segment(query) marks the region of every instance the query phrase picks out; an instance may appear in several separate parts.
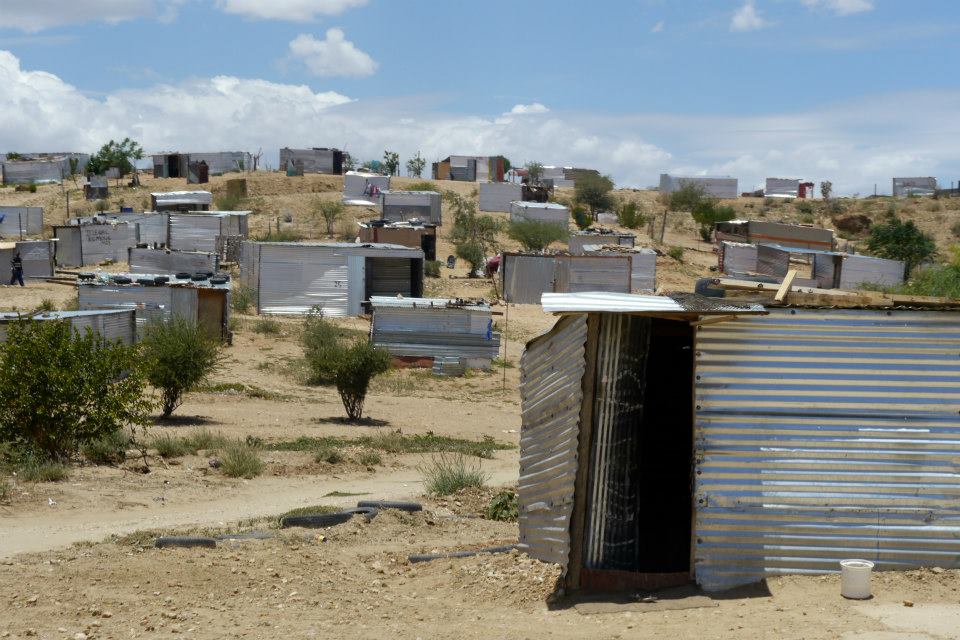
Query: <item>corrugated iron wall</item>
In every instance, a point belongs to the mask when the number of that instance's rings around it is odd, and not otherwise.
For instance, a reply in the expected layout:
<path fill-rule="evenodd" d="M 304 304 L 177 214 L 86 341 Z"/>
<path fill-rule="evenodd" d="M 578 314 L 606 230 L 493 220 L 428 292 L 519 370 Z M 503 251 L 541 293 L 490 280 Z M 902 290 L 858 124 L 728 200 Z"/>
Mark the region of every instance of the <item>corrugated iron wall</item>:
<path fill-rule="evenodd" d="M 221 217 L 189 214 L 182 214 L 170 213 L 169 218 L 169 248 L 184 251 L 193 251 L 216 252 L 217 248 L 216 243 L 217 236 L 221 235 Z"/>
<path fill-rule="evenodd" d="M 501 263 L 503 291 L 504 299 L 508 302 L 520 304 L 540 304 L 542 292 L 554 292 L 554 281 L 556 265 L 556 259 L 552 256 L 545 256 L 504 254 Z"/>
<path fill-rule="evenodd" d="M 844 289 L 855 289 L 867 283 L 883 286 L 891 286 L 903 283 L 905 272 L 905 264 L 899 261 L 859 255 L 844 256 L 841 268 L 839 288 Z"/>
<path fill-rule="evenodd" d="M 28 236 L 38 236 L 42 234 L 43 228 L 43 207 L 0 206 L 0 238 L 9 239 L 21 239 Z"/>
<path fill-rule="evenodd" d="M 258 312 L 265 314 L 307 314 L 315 307 L 320 307 L 326 316 L 344 316 L 348 314 L 348 274 L 347 255 L 335 248 L 288 245 L 259 245 L 259 259 Z"/>
<path fill-rule="evenodd" d="M 562 318 L 551 332 L 531 341 L 521 359 L 521 377 L 522 417 L 520 468 L 518 488 L 519 512 L 519 543 L 530 556 L 546 562 L 556 563 L 566 570 L 570 554 L 570 527 L 577 471 L 581 404 L 583 400 L 582 384 L 585 367 L 585 346 L 587 335 L 586 314 Z"/>
<path fill-rule="evenodd" d="M 497 356 L 500 343 L 500 334 L 491 331 L 491 313 L 489 309 L 481 311 L 468 308 L 437 308 L 385 307 L 374 307 L 371 331 L 371 341 L 376 345 L 385 348 L 393 355 L 442 358 L 448 358 L 467 364 L 488 368 L 491 359 Z M 484 362 L 466 362 L 467 360 Z"/>
<path fill-rule="evenodd" d="M 960 313 L 919 311 L 771 309 L 771 315 L 700 327 L 696 342 L 696 419 L 695 436 L 696 480 L 695 569 L 698 582 L 711 591 L 747 583 L 773 574 L 836 571 L 840 559 L 855 557 L 875 561 L 880 570 L 925 565 L 960 567 Z"/>
<path fill-rule="evenodd" d="M 603 256 L 558 256 L 554 292 L 565 293 L 587 292 L 592 291 L 630 293 L 632 274 L 631 257 L 624 255 L 611 254 Z"/>
<path fill-rule="evenodd" d="M 719 263 L 720 271 L 727 275 L 743 275 L 757 272 L 757 245 L 736 242 L 722 241 L 719 248 Z"/>
<path fill-rule="evenodd" d="M 156 249 L 131 248 L 128 252 L 129 271 L 133 273 L 148 274 L 174 274 L 180 272 L 216 272 L 218 268 L 218 255 L 211 253 L 171 251 Z"/>

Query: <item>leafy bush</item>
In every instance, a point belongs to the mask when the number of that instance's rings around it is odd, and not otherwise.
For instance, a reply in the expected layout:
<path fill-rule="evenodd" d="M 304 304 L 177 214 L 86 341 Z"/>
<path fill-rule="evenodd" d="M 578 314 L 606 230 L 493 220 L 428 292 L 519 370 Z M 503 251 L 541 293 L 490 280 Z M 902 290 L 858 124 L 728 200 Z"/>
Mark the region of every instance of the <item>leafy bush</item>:
<path fill-rule="evenodd" d="M 239 193 L 233 192 L 229 192 L 217 197 L 214 202 L 215 208 L 220 211 L 236 211 L 240 210 L 243 199 Z"/>
<path fill-rule="evenodd" d="M 420 470 L 424 478 L 424 484 L 428 493 L 437 496 L 446 496 L 466 488 L 479 488 L 485 486 L 488 476 L 482 470 L 480 460 L 472 461 L 460 453 L 449 454 L 443 453 L 433 457 L 430 462 L 421 465 Z"/>
<path fill-rule="evenodd" d="M 454 223 L 451 235 L 457 257 L 467 262 L 470 266 L 470 276 L 473 277 L 484 265 L 487 255 L 496 252 L 498 247 L 497 236 L 503 226 L 501 220 L 488 215 L 478 215 L 475 203 L 453 192 L 443 193 L 454 215 Z"/>
<path fill-rule="evenodd" d="M 180 457 L 190 454 L 195 454 L 202 450 L 209 451 L 224 448 L 229 444 L 229 440 L 220 433 L 214 433 L 207 429 L 200 429 L 181 437 L 165 433 L 153 437 L 149 444 L 161 457 L 168 458 Z"/>
<path fill-rule="evenodd" d="M 534 220 L 521 219 L 510 221 L 508 228 L 508 237 L 520 243 L 525 250 L 534 251 L 541 251 L 555 242 L 566 240 L 569 236 L 569 230 L 565 224 Z"/>
<path fill-rule="evenodd" d="M 581 230 L 587 229 L 591 224 L 591 220 L 587 212 L 582 205 L 576 205 L 571 208 L 571 214 L 575 224 Z"/>
<path fill-rule="evenodd" d="M 242 441 L 238 440 L 230 443 L 220 452 L 220 462 L 223 473 L 229 477 L 250 479 L 259 476 L 262 472 L 265 465 L 259 455 L 258 448 L 250 445 Z"/>
<path fill-rule="evenodd" d="M 798 200 L 795 205 L 796 208 L 799 213 L 812 216 L 814 213 L 814 205 L 810 202 L 806 200 Z"/>
<path fill-rule="evenodd" d="M 162 417 L 167 418 L 182 402 L 183 394 L 205 381 L 217 367 L 220 355 L 220 345 L 218 341 L 209 337 L 197 323 L 176 316 L 167 321 L 154 321 L 147 325 L 141 344 L 144 365 L 148 381 L 153 387 L 161 391 Z"/>
<path fill-rule="evenodd" d="M 281 333 L 281 325 L 277 320 L 270 318 L 259 318 L 253 325 L 253 332 L 260 334 L 275 335 Z"/>
<path fill-rule="evenodd" d="M 437 191 L 437 187 L 433 183 L 425 181 L 416 182 L 404 187 L 404 190 L 411 191 Z"/>
<path fill-rule="evenodd" d="M 960 299 L 960 264 L 954 264 L 927 266 L 916 270 L 909 281 L 896 289 L 900 292 L 910 295 L 935 296 L 956 299 Z"/>
<path fill-rule="evenodd" d="M 364 339 L 357 340 L 351 344 L 342 338 L 335 326 L 319 315 L 313 314 L 306 321 L 302 340 L 306 360 L 311 374 L 310 379 L 314 384 L 332 384 L 336 386 L 348 417 L 352 420 L 359 420 L 362 416 L 363 405 L 371 379 L 389 370 L 391 366 L 390 353 L 374 346 Z"/>
<path fill-rule="evenodd" d="M 39 305 L 36 310 L 38 312 L 51 312 L 56 310 L 56 305 L 52 300 L 48 298 L 44 298 Z"/>
<path fill-rule="evenodd" d="M 337 464 L 343 461 L 344 457 L 340 449 L 332 446 L 326 446 L 317 450 L 314 457 L 315 462 L 333 464 Z"/>
<path fill-rule="evenodd" d="M 613 180 L 609 177 L 590 174 L 581 177 L 575 181 L 574 192 L 575 201 L 586 206 L 595 214 L 599 211 L 613 209 L 614 203 L 610 193 L 614 186 Z"/>
<path fill-rule="evenodd" d="M 104 465 L 121 464 L 126 458 L 126 452 L 131 442 L 130 434 L 122 429 L 118 430 L 82 445 L 80 449 L 81 455 L 91 463 Z"/>
<path fill-rule="evenodd" d="M 632 229 L 639 229 L 649 221 L 649 216 L 645 215 L 637 202 L 623 202 L 620 207 L 617 213 L 619 224 L 624 227 Z"/>
<path fill-rule="evenodd" d="M 318 216 L 324 221 L 327 235 L 334 236 L 334 229 L 337 223 L 344 217 L 345 211 L 345 207 L 340 201 L 320 200 L 319 199 L 314 202 L 313 207 L 314 214 Z"/>
<path fill-rule="evenodd" d="M 478 272 L 485 266 L 486 256 L 482 244 L 477 242 L 465 242 L 455 245 L 455 255 L 469 264 L 469 277 L 475 277 Z"/>
<path fill-rule="evenodd" d="M 436 260 L 429 260 L 424 262 L 424 274 L 426 277 L 437 278 L 441 277 L 441 269 L 443 262 Z"/>
<path fill-rule="evenodd" d="M 184 456 L 194 452 L 183 438 L 179 438 L 170 434 L 164 433 L 153 436 L 148 444 L 157 451 L 157 455 L 163 458 L 175 458 Z"/>
<path fill-rule="evenodd" d="M 259 235 L 255 238 L 257 241 L 270 242 L 297 242 L 304 239 L 304 235 L 296 230 L 290 229 L 277 229 L 279 230 L 270 229 L 264 234 Z"/>
<path fill-rule="evenodd" d="M 699 204 L 707 198 L 706 192 L 699 184 L 689 183 L 684 185 L 679 189 L 671 193 L 666 195 L 666 202 L 667 208 L 671 211 L 691 211 Z"/>
<path fill-rule="evenodd" d="M 368 466 L 376 466 L 382 464 L 382 457 L 377 452 L 371 451 L 363 451 L 358 457 L 358 462 L 363 465 Z"/>
<path fill-rule="evenodd" d="M 493 496 L 484 511 L 485 518 L 498 521 L 517 521 L 519 512 L 519 506 L 517 494 L 511 490 L 503 490 Z"/>
<path fill-rule="evenodd" d="M 231 306 L 234 311 L 240 313 L 244 313 L 253 305 L 256 298 L 256 291 L 252 288 L 242 285 L 236 285 L 231 292 Z"/>
<path fill-rule="evenodd" d="M 735 211 L 731 206 L 719 205 L 712 199 L 703 199 L 694 206 L 691 212 L 693 219 L 699 226 L 699 232 L 702 239 L 706 242 L 710 242 L 712 238 L 713 230 L 716 223 L 735 219 Z"/>
<path fill-rule="evenodd" d="M 886 223 L 873 225 L 866 243 L 867 250 L 874 255 L 884 258 L 904 261 L 907 274 L 911 273 L 914 267 L 935 254 L 936 246 L 932 238 L 918 229 L 912 220 L 904 222 L 898 219 L 894 219 Z"/>
<path fill-rule="evenodd" d="M 9 324 L 7 340 L 0 344 L 0 440 L 43 461 L 67 458 L 77 452 L 81 446 L 111 434 L 125 426 L 145 425 L 152 404 L 142 396 L 146 382 L 137 361 L 135 349 L 117 342 L 109 342 L 88 330 L 82 334 L 75 332 L 69 323 L 57 321 L 34 321 L 24 319 Z"/>
<path fill-rule="evenodd" d="M 683 262 L 684 248 L 680 246 L 672 246 L 667 250 L 667 255 L 672 258 L 679 262 Z"/>

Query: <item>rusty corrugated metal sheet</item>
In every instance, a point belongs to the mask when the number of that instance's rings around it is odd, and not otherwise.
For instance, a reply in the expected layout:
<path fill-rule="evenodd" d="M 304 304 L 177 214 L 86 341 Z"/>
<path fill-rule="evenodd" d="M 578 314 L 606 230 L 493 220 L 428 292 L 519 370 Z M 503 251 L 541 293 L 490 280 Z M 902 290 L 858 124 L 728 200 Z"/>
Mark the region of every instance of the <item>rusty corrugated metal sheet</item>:
<path fill-rule="evenodd" d="M 570 552 L 570 527 L 576 479 L 581 406 L 583 398 L 582 381 L 585 369 L 586 314 L 563 317 L 551 331 L 529 343 L 521 359 L 522 430 L 518 495 L 520 508 L 519 523 L 519 544 L 531 557 L 558 564 L 566 571 Z"/>
<path fill-rule="evenodd" d="M 728 588 L 778 574 L 835 571 L 841 558 L 862 557 L 876 562 L 879 570 L 926 565 L 960 567 L 960 313 L 923 311 L 769 309 L 771 315 L 700 327 L 696 342 L 695 509 L 695 570 L 698 582 L 709 590 Z"/>

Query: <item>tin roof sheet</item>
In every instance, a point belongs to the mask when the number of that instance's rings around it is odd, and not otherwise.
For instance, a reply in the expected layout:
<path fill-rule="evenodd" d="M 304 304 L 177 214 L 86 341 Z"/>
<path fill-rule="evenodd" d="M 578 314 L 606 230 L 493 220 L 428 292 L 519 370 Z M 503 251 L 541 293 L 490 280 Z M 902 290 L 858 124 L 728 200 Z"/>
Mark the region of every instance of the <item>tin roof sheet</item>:
<path fill-rule="evenodd" d="M 673 294 L 669 296 L 645 295 L 599 292 L 582 292 L 578 293 L 544 293 L 541 302 L 546 313 L 573 313 L 596 312 L 657 314 L 662 313 L 703 314 L 766 314 L 764 307 L 758 304 L 738 304 L 692 294 Z"/>

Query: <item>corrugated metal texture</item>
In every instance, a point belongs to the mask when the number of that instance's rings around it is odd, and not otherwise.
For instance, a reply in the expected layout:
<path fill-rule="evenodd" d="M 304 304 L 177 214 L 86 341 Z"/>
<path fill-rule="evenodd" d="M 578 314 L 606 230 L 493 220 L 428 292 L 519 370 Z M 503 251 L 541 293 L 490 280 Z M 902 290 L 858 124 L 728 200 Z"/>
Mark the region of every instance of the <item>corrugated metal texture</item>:
<path fill-rule="evenodd" d="M 790 267 L 790 253 L 782 249 L 766 245 L 757 245 L 757 265 L 756 269 L 757 273 L 781 279 L 785 277 Z"/>
<path fill-rule="evenodd" d="M 521 184 L 488 182 L 484 182 L 479 184 L 479 210 L 490 212 L 510 212 L 511 208 L 511 201 L 522 201 L 522 188 Z"/>
<path fill-rule="evenodd" d="M 672 313 L 691 314 L 766 314 L 764 307 L 756 304 L 739 304 L 721 299 L 704 297 L 693 294 L 672 294 L 668 296 L 594 292 L 585 293 L 545 293 L 542 297 L 543 310 L 548 313 L 580 313 L 589 312 L 628 313 L 658 315 L 668 315 Z"/>
<path fill-rule="evenodd" d="M 372 299 L 373 313 L 371 340 L 375 345 L 383 347 L 395 355 L 453 359 L 460 364 L 465 364 L 469 359 L 471 365 L 486 368 L 499 351 L 500 335 L 492 331 L 491 309 L 487 306 L 477 307 L 448 307 L 449 300 L 433 301 L 426 299 L 406 298 L 402 300 L 379 298 Z M 401 306 L 393 301 L 405 303 Z M 475 360 L 485 360 L 481 364 Z"/>
<path fill-rule="evenodd" d="M 258 312 L 265 314 L 308 314 L 315 307 L 320 307 L 325 315 L 333 317 L 348 315 L 348 276 L 347 253 L 334 247 L 321 247 L 298 245 L 260 244 L 258 299 Z"/>
<path fill-rule="evenodd" d="M 582 255 L 585 251 L 584 247 L 590 245 L 608 245 L 630 247 L 635 247 L 635 236 L 631 234 L 609 233 L 575 233 L 570 235 L 568 242 L 568 250 L 573 255 Z"/>
<path fill-rule="evenodd" d="M 23 276 L 28 277 L 53 277 L 54 265 L 54 242 L 49 240 L 35 240 L 33 241 L 21 241 L 16 243 L 15 250 L 20 252 L 23 265 Z M 1 264 L 10 264 L 8 260 Z"/>
<path fill-rule="evenodd" d="M 200 190 L 194 191 L 184 191 L 151 193 L 151 199 L 153 207 L 155 211 L 163 211 L 172 208 L 175 210 L 179 207 L 184 206 L 196 206 L 196 210 L 201 210 L 205 207 L 209 207 L 212 203 L 212 193 L 208 191 Z"/>
<path fill-rule="evenodd" d="M 54 234 L 57 239 L 56 256 L 56 265 L 72 267 L 97 264 L 109 260 L 120 262 L 126 261 L 128 249 L 137 245 L 137 224 L 127 223 L 118 224 L 95 224 L 79 226 L 55 227 Z"/>
<path fill-rule="evenodd" d="M 845 255 L 842 260 L 839 288 L 844 289 L 857 289 L 866 283 L 883 286 L 891 286 L 903 283 L 905 272 L 905 263 L 898 261 L 860 255 Z"/>
<path fill-rule="evenodd" d="M 567 207 L 554 203 L 547 203 L 527 202 L 512 202 L 510 206 L 511 221 L 524 220 L 533 220 L 561 224 L 565 227 L 568 226 L 571 219 L 570 211 Z"/>
<path fill-rule="evenodd" d="M 260 244 L 253 242 L 243 242 L 241 246 L 240 273 L 240 281 L 242 285 L 256 291 L 259 287 L 259 272 Z"/>
<path fill-rule="evenodd" d="M 78 227 L 54 227 L 54 236 L 57 241 L 55 244 L 55 259 L 56 265 L 74 267 L 83 265 L 81 250 L 81 235 Z"/>
<path fill-rule="evenodd" d="M 184 251 L 200 251 L 213 253 L 217 250 L 216 241 L 217 237 L 221 235 L 221 217 L 216 215 L 205 215 L 170 213 L 169 218 L 169 248 Z"/>
<path fill-rule="evenodd" d="M 935 194 L 937 187 L 937 181 L 935 177 L 894 177 L 892 180 L 892 192 L 894 197 L 904 197 L 912 195 L 919 196 L 929 196 Z"/>
<path fill-rule="evenodd" d="M 438 192 L 426 191 L 386 191 L 381 194 L 380 201 L 381 219 L 393 222 L 398 222 L 413 219 L 419 219 L 424 222 L 441 225 L 442 221 L 441 196 Z"/>
<path fill-rule="evenodd" d="M 728 275 L 740 275 L 757 273 L 757 245 L 752 244 L 722 241 L 719 248 L 719 267 L 721 272 Z"/>
<path fill-rule="evenodd" d="M 827 289 L 836 288 L 839 284 L 839 273 L 842 269 L 841 262 L 842 258 L 836 254 L 830 253 L 821 253 L 813 256 L 813 277 L 817 282 L 818 287 Z"/>
<path fill-rule="evenodd" d="M 243 171 L 248 172 L 253 169 L 253 156 L 249 152 L 237 151 L 225 152 L 191 152 L 187 154 L 191 162 L 197 162 L 204 161 L 208 166 L 209 175 Z"/>
<path fill-rule="evenodd" d="M 332 149 L 300 149 L 282 148 L 280 152 L 280 169 L 285 171 L 290 163 L 303 168 L 303 172 L 312 173 L 333 174 L 335 166 L 335 156 L 339 151 Z"/>
<path fill-rule="evenodd" d="M 163 213 L 147 213 L 145 214 L 123 214 L 115 216 L 115 219 L 120 222 L 131 222 L 138 224 L 139 234 L 139 242 L 159 246 L 168 244 L 168 221 L 169 214 Z"/>
<path fill-rule="evenodd" d="M 556 260 L 554 256 L 504 254 L 501 263 L 503 296 L 506 302 L 521 304 L 539 304 L 542 295 L 547 292 L 553 292 L 556 267 Z"/>
<path fill-rule="evenodd" d="M 413 268 L 409 259 L 403 258 L 382 258 L 372 257 L 367 259 L 365 274 L 367 284 L 366 289 L 367 296 L 389 296 L 402 295 L 409 298 L 412 294 L 412 272 Z"/>
<path fill-rule="evenodd" d="M 13 239 L 21 239 L 28 236 L 38 236 L 42 234 L 43 228 L 43 207 L 0 206 L 0 238 Z"/>
<path fill-rule="evenodd" d="M 748 235 L 750 242 L 761 244 L 775 244 L 784 247 L 795 247 L 822 250 L 833 250 L 834 235 L 832 230 L 805 226 L 754 220 L 747 221 Z"/>
<path fill-rule="evenodd" d="M 923 311 L 771 309 L 769 316 L 700 327 L 696 341 L 696 534 L 695 567 L 698 583 L 713 591 L 784 573 L 836 571 L 838 560 L 850 557 L 872 559 L 880 570 L 922 566 L 960 567 L 960 313 Z"/>
<path fill-rule="evenodd" d="M 343 195 L 344 199 L 370 198 L 376 195 L 374 189 L 378 192 L 388 191 L 390 188 L 391 177 L 368 173 L 349 171 L 344 174 Z"/>
<path fill-rule="evenodd" d="M 660 174 L 659 191 L 663 193 L 672 193 L 679 190 L 688 185 L 692 185 L 702 188 L 705 194 L 715 198 L 734 199 L 739 197 L 738 179 L 730 177 L 692 176 L 674 176 L 667 174 Z"/>
<path fill-rule="evenodd" d="M 141 337 L 144 328 L 151 319 L 169 319 L 173 310 L 172 287 L 157 287 L 134 285 L 80 285 L 77 290 L 80 310 L 103 309 L 121 309 L 136 310 L 137 337 Z"/>
<path fill-rule="evenodd" d="M 800 179 L 766 178 L 765 182 L 764 195 L 768 196 L 796 198 L 799 193 Z"/>
<path fill-rule="evenodd" d="M 632 258 L 631 287 L 631 293 L 646 292 L 651 292 L 656 290 L 657 255 L 655 251 L 645 248 L 631 254 Z"/>
<path fill-rule="evenodd" d="M 631 293 L 631 257 L 623 255 L 585 256 L 557 256 L 558 269 L 554 288 L 555 292 L 610 292 Z"/>
<path fill-rule="evenodd" d="M 36 321 L 61 320 L 70 322 L 73 329 L 82 334 L 89 327 L 93 332 L 109 341 L 120 341 L 126 344 L 133 344 L 135 337 L 135 312 L 131 310 L 94 310 L 92 311 L 52 312 L 31 316 Z M 17 313 L 0 313 L 0 342 L 6 341 L 7 336 L 6 325 L 19 317 Z"/>
<path fill-rule="evenodd" d="M 176 251 L 159 249 L 130 248 L 128 252 L 129 269 L 131 273 L 147 274 L 187 272 L 191 273 L 204 272 L 216 272 L 218 268 L 218 256 L 213 253 Z"/>
<path fill-rule="evenodd" d="M 583 401 L 582 382 L 585 369 L 586 315 L 576 315 L 561 319 L 550 332 L 531 341 L 521 357 L 521 409 L 520 468 L 518 488 L 519 512 L 519 544 L 531 557 L 558 564 L 566 571 L 570 553 L 570 528 L 577 472 L 581 406 Z"/>
<path fill-rule="evenodd" d="M 29 160 L 5 161 L 1 163 L 3 184 L 56 183 L 61 183 L 64 173 L 62 161 L 55 159 L 49 160 Z"/>

